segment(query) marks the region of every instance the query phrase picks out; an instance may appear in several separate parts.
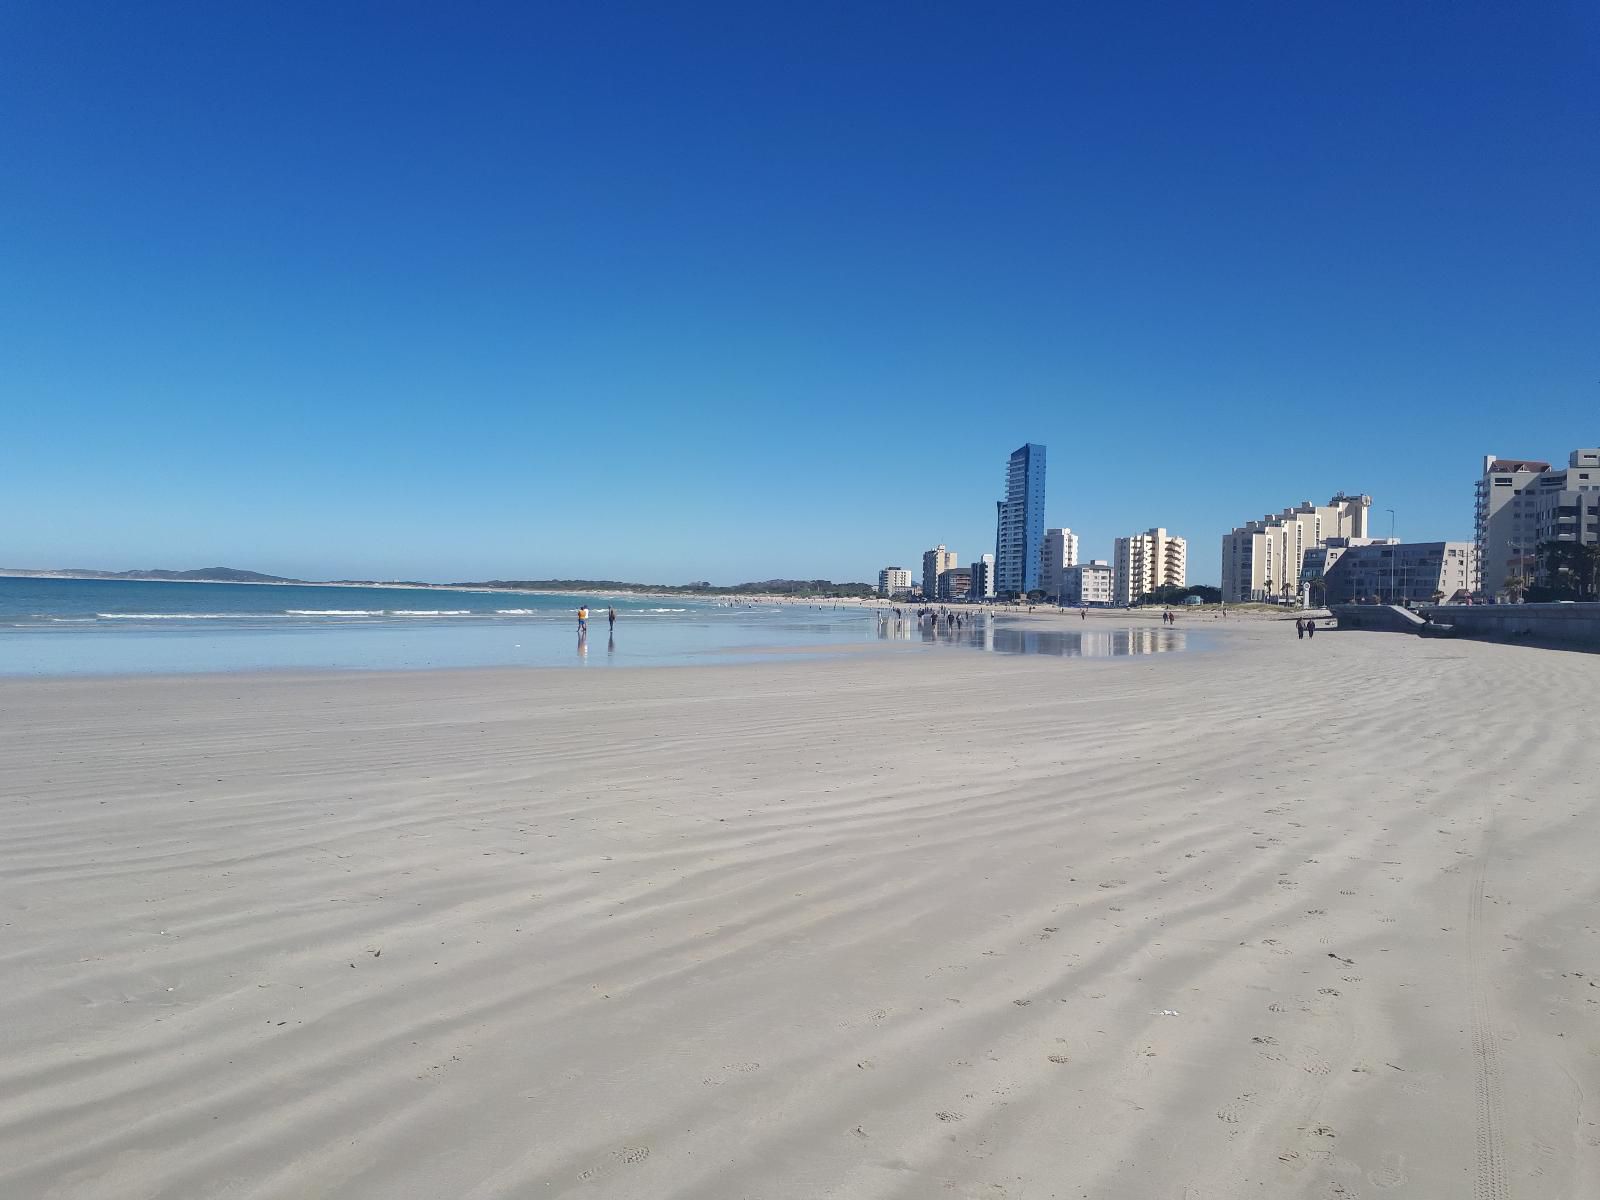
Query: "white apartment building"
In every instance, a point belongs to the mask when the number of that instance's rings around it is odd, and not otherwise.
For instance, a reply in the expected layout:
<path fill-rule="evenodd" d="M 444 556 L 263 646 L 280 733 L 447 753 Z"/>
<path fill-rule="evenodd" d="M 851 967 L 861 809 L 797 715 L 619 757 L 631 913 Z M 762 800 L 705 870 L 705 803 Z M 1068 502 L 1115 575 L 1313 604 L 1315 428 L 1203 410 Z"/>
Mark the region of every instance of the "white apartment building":
<path fill-rule="evenodd" d="M 1068 528 L 1046 529 L 1041 549 L 1041 560 L 1039 578 L 1039 586 L 1048 598 L 1054 599 L 1060 595 L 1063 585 L 1063 571 L 1067 568 L 1077 565 L 1079 538 Z"/>
<path fill-rule="evenodd" d="M 1153 528 L 1144 532 L 1116 539 L 1113 569 L 1113 602 L 1119 605 L 1134 603 L 1142 596 L 1160 587 L 1168 586 L 1181 588 L 1186 586 L 1186 542 L 1184 538 L 1169 534 L 1165 528 Z"/>
<path fill-rule="evenodd" d="M 925 599 L 935 599 L 939 594 L 939 576 L 946 571 L 955 568 L 958 560 L 955 552 L 940 544 L 936 548 L 926 551 L 923 556 L 922 569 L 922 593 Z"/>
<path fill-rule="evenodd" d="M 1063 569 L 1059 604 L 1070 607 L 1104 606 L 1112 604 L 1114 593 L 1113 579 L 1114 573 L 1112 565 L 1104 560 L 1092 560 L 1087 563 L 1071 565 Z"/>
<path fill-rule="evenodd" d="M 1367 539 L 1368 516 L 1372 501 L 1368 495 L 1351 496 L 1339 492 L 1325 505 L 1314 505 L 1308 501 L 1236 528 L 1222 538 L 1221 589 L 1223 602 L 1241 603 L 1266 601 L 1300 594 L 1303 560 L 1307 551 L 1324 546 L 1329 538 Z"/>
<path fill-rule="evenodd" d="M 1600 448 L 1585 448 L 1572 451 L 1566 468 L 1553 468 L 1544 461 L 1506 459 L 1485 455 L 1483 471 L 1477 484 L 1475 515 L 1475 542 L 1480 579 L 1474 589 L 1491 598 L 1509 599 L 1507 581 L 1516 576 L 1530 581 L 1536 576 L 1538 545 L 1548 541 L 1569 541 L 1585 545 L 1600 544 Z"/>
<path fill-rule="evenodd" d="M 878 594 L 887 597 L 903 594 L 910 591 L 912 578 L 909 570 L 901 567 L 891 566 L 880 570 L 878 578 Z"/>

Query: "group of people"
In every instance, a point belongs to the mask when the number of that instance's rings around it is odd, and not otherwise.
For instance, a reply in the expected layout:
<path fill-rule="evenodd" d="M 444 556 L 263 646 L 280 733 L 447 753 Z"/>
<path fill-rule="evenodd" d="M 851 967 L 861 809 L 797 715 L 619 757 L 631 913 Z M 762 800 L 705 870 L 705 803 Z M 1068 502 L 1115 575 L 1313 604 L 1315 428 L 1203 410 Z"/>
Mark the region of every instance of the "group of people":
<path fill-rule="evenodd" d="M 1296 620 L 1297 638 L 1305 638 L 1314 636 L 1316 626 L 1314 620 L 1310 618 L 1301 618 Z"/>
<path fill-rule="evenodd" d="M 577 613 L 578 619 L 578 632 L 582 634 L 587 632 L 590 609 L 586 606 L 580 606 Z M 607 612 L 609 629 L 614 631 L 617 616 L 615 608 L 608 608 Z"/>
<path fill-rule="evenodd" d="M 974 623 L 979 613 L 952 611 L 944 607 L 925 606 L 916 610 L 914 616 L 918 625 L 926 632 L 954 634 L 965 630 Z M 901 630 L 907 627 L 909 620 L 904 609 L 896 607 L 878 609 L 878 623 L 881 635 L 887 629 Z"/>

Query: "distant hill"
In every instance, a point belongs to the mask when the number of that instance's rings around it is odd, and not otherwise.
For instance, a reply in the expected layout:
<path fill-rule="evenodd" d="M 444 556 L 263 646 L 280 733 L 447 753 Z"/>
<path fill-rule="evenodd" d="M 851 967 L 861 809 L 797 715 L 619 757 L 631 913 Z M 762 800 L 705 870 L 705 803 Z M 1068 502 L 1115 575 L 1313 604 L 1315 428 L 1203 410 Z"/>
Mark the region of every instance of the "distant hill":
<path fill-rule="evenodd" d="M 776 579 L 718 587 L 706 581 L 683 584 L 644 584 L 610 580 L 548 579 L 544 580 L 497 580 L 453 583 L 445 586 L 529 591 L 578 592 L 627 592 L 631 591 L 693 595 L 780 595 L 802 597 L 863 597 L 876 594 L 876 587 L 865 583 L 835 583 L 829 580 L 800 580 Z"/>
<path fill-rule="evenodd" d="M 776 595 L 817 598 L 863 597 L 875 594 L 876 589 L 867 583 L 836 583 L 826 579 L 805 580 L 775 579 L 718 587 L 705 580 L 686 584 L 644 584 L 610 580 L 498 580 L 433 584 L 409 581 L 332 580 L 338 586 L 404 586 L 564 592 L 638 592 L 692 595 Z M 214 567 L 183 571 L 155 569 L 114 572 L 89 569 L 29 570 L 0 568 L 0 575 L 27 577 L 144 581 L 188 581 L 266 584 L 303 584 L 315 582 L 226 567 Z"/>
<path fill-rule="evenodd" d="M 300 583 L 305 581 L 227 567 L 212 567 L 186 571 L 175 571 L 156 569 L 113 572 L 88 569 L 63 569 L 51 571 L 17 570 L 8 572 L 16 576 L 147 581 L 202 581 L 248 583 Z"/>

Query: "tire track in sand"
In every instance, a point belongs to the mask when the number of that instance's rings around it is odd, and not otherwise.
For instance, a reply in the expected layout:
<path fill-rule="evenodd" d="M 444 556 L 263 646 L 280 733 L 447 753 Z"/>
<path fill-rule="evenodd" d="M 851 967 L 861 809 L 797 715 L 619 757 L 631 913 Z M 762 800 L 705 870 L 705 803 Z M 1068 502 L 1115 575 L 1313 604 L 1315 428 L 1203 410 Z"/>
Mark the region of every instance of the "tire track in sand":
<path fill-rule="evenodd" d="M 1474 1200 L 1510 1200 L 1511 1193 L 1507 1176 L 1499 1044 L 1486 977 L 1485 887 L 1490 841 L 1486 833 L 1470 889 L 1468 925 L 1471 1002 L 1471 1037 L 1474 1077 L 1475 1144 Z"/>

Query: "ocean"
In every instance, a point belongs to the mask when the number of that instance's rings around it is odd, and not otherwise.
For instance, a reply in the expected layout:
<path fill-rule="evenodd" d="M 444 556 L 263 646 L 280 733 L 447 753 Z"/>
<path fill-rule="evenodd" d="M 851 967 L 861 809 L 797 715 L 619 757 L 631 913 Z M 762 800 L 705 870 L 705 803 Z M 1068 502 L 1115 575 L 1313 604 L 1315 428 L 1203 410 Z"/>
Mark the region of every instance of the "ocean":
<path fill-rule="evenodd" d="M 998 652 L 1088 656 L 1152 653 L 1186 648 L 1183 632 L 1128 629 L 1049 631 L 1011 629 L 993 619 L 975 618 L 955 637 L 909 622 L 881 621 L 875 611 L 855 604 L 770 602 L 572 594 L 554 595 L 481 590 L 24 578 L 0 577 L 0 675 L 97 675 L 303 669 L 418 669 L 455 667 L 661 665 L 753 661 L 781 651 L 816 656 L 874 644 L 883 649 L 946 644 Z M 586 602 L 592 610 L 587 634 L 577 631 L 577 608 Z M 606 622 L 607 606 L 618 611 L 614 632 Z"/>

